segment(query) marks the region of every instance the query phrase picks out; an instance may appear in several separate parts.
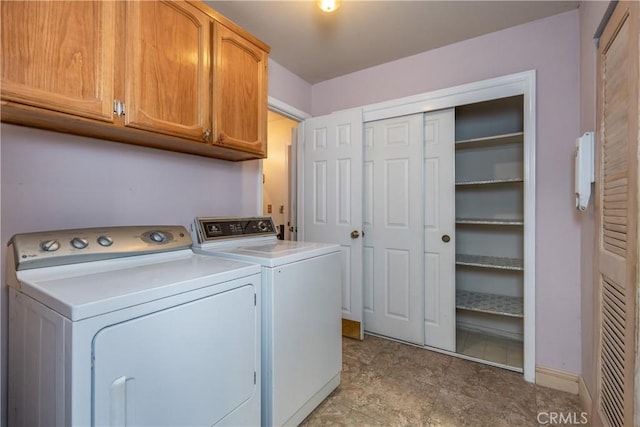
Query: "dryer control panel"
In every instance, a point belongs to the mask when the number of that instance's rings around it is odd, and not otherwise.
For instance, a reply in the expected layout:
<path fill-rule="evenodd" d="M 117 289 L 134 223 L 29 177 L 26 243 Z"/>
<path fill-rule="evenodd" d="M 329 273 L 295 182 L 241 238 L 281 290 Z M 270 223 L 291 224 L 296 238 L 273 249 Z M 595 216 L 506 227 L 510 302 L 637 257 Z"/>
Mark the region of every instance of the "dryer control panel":
<path fill-rule="evenodd" d="M 195 221 L 195 225 L 197 232 L 199 243 L 204 243 L 210 241 L 243 237 L 277 236 L 273 221 L 271 217 L 256 217 L 234 218 L 198 217 Z"/>
<path fill-rule="evenodd" d="M 192 240 L 186 229 L 182 226 L 123 226 L 115 227 L 73 229 L 17 234 L 12 237 L 8 244 L 13 253 L 16 270 L 60 265 L 169 251 L 190 248 Z"/>

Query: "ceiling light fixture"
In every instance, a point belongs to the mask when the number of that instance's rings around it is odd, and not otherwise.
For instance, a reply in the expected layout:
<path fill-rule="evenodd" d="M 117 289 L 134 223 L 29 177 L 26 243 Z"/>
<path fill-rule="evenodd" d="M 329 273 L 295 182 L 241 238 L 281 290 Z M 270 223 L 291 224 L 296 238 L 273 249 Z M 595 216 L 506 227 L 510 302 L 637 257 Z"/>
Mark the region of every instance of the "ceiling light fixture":
<path fill-rule="evenodd" d="M 328 13 L 332 12 L 338 9 L 340 5 L 341 1 L 339 0 L 318 0 L 318 5 L 321 10 Z"/>

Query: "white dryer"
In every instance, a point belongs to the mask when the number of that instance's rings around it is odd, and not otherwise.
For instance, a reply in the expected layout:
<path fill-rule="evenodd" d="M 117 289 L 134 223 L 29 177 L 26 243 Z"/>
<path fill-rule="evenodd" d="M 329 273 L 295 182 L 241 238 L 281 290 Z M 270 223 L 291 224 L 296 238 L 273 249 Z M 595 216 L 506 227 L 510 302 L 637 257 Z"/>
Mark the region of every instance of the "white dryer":
<path fill-rule="evenodd" d="M 298 425 L 308 415 L 339 385 L 342 361 L 341 320 L 342 294 L 342 254 L 339 245 L 277 240 L 275 227 L 270 217 L 253 217 L 249 218 L 196 218 L 194 225 L 194 251 L 262 265 L 263 288 L 262 311 L 262 425 L 267 426 Z"/>
<path fill-rule="evenodd" d="M 192 242 L 187 230 L 180 226 L 154 226 L 83 229 L 14 235 L 9 244 L 7 268 L 9 289 L 9 426 L 165 426 L 260 425 L 260 306 L 260 266 L 235 261 L 194 254 L 190 248 Z"/>

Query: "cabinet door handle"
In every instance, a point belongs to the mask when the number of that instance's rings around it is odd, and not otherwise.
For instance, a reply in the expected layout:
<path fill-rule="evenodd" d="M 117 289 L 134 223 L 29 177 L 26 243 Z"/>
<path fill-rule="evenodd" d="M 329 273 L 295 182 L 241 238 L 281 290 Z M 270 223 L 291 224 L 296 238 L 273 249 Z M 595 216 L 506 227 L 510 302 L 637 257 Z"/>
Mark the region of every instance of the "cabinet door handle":
<path fill-rule="evenodd" d="M 209 141 L 211 134 L 211 129 L 207 129 L 203 134 L 202 136 L 202 140 L 206 142 Z"/>
<path fill-rule="evenodd" d="M 448 243 L 451 239 L 451 237 L 449 235 L 445 234 L 442 237 L 442 241 L 446 243 Z"/>

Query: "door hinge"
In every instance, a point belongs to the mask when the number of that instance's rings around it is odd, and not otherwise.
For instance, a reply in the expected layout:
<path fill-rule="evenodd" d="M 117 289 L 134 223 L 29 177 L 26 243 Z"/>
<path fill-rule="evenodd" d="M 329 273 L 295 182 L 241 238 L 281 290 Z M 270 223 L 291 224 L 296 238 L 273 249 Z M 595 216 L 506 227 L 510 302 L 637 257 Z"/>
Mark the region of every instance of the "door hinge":
<path fill-rule="evenodd" d="M 116 116 L 124 116 L 125 114 L 125 105 L 122 101 L 116 100 L 114 100 L 114 108 L 113 112 L 114 112 Z"/>
<path fill-rule="evenodd" d="M 257 374 L 255 370 L 254 373 L 254 386 L 257 382 Z"/>
<path fill-rule="evenodd" d="M 258 294 L 254 293 L 254 306 L 257 306 L 257 295 Z"/>

